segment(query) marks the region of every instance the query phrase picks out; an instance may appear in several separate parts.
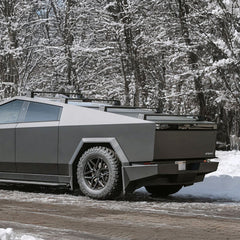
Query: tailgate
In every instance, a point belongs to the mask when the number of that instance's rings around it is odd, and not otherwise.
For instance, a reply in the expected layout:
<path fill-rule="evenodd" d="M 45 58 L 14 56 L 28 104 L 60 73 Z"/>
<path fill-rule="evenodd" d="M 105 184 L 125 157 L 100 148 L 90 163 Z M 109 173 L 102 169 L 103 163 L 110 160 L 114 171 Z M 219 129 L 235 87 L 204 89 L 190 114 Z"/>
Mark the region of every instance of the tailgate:
<path fill-rule="evenodd" d="M 154 148 L 154 160 L 183 159 L 200 159 L 215 158 L 215 147 L 216 137 L 217 131 L 216 124 L 211 122 L 206 121 L 202 121 L 196 116 L 171 116 L 156 114 L 142 114 L 140 117 L 143 119 L 150 121 L 154 121 L 156 124 L 155 145 Z"/>
<path fill-rule="evenodd" d="M 196 131 L 198 130 L 180 130 L 176 131 L 166 130 L 157 130 L 156 133 L 155 138 L 154 155 L 154 159 L 192 159 L 211 158 L 215 158 L 215 151 L 216 131 L 204 130 Z"/>

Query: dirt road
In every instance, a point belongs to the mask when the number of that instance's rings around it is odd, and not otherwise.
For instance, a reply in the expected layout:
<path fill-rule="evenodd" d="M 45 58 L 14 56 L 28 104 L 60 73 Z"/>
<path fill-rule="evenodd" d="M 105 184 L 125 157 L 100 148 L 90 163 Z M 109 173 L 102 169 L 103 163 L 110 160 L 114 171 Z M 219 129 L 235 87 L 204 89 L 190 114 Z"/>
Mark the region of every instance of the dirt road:
<path fill-rule="evenodd" d="M 154 199 L 143 194 L 133 195 L 129 200 L 107 201 L 95 201 L 84 197 L 67 194 L 38 193 L 7 190 L 0 190 L 0 228 L 5 228 L 10 227 L 21 233 L 27 233 L 41 238 L 47 240 L 104 239 L 202 239 L 206 240 L 215 239 L 239 239 L 240 231 L 240 203 L 213 202 L 209 200 L 203 200 L 193 199 L 189 200 L 176 198 L 162 199 Z"/>

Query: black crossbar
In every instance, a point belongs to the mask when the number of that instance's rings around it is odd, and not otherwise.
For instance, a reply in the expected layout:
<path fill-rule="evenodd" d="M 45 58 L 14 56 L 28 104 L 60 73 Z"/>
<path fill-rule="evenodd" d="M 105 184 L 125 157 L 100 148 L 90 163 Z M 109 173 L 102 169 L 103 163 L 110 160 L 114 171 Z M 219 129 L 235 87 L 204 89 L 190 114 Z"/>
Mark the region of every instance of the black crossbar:
<path fill-rule="evenodd" d="M 112 99 L 108 99 L 90 98 L 84 98 L 81 93 L 65 92 L 46 91 L 31 91 L 31 98 L 35 98 L 33 97 L 37 94 L 61 94 L 66 96 L 65 101 L 65 103 L 69 103 L 67 102 L 72 101 L 91 102 L 106 102 L 113 103 L 114 106 L 118 106 L 121 105 L 120 100 Z M 74 98 L 68 97 L 71 95 L 75 95 L 78 97 Z"/>
<path fill-rule="evenodd" d="M 66 95 L 68 97 L 70 95 L 77 95 L 81 97 L 82 97 L 82 94 L 78 92 L 77 93 L 71 92 L 63 92 L 47 91 L 31 91 L 31 98 L 35 98 L 33 97 L 37 94 L 59 94 Z"/>

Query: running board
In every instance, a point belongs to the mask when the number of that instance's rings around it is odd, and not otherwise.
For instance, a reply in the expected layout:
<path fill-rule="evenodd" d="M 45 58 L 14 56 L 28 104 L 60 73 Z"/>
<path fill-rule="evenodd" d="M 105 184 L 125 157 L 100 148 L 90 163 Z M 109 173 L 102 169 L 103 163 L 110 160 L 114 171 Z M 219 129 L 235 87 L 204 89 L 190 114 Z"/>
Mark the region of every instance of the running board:
<path fill-rule="evenodd" d="M 22 184 L 40 185 L 51 186 L 68 186 L 70 185 L 66 183 L 62 183 L 46 182 L 41 182 L 31 181 L 15 180 L 0 179 L 0 183 L 7 183 Z"/>

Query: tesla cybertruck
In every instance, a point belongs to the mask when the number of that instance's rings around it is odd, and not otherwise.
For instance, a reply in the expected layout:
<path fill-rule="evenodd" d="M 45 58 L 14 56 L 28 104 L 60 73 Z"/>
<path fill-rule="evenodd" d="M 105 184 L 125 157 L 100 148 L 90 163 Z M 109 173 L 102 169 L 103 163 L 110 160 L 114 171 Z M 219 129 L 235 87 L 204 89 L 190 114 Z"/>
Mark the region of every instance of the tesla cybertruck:
<path fill-rule="evenodd" d="M 0 104 L 0 182 L 5 183 L 37 184 L 41 185 L 58 186 L 64 185 L 69 187 L 73 190 L 78 189 L 85 195 L 97 199 L 111 199 L 144 186 L 149 193 L 158 196 L 165 196 L 177 192 L 184 186 L 188 186 L 203 180 L 205 175 L 216 170 L 219 163 L 209 160 L 215 158 L 216 124 L 211 122 L 201 120 L 194 116 L 174 116 L 158 114 L 153 110 L 104 104 L 96 104 L 70 99 L 64 102 L 48 100 L 36 97 L 15 97 Z"/>

